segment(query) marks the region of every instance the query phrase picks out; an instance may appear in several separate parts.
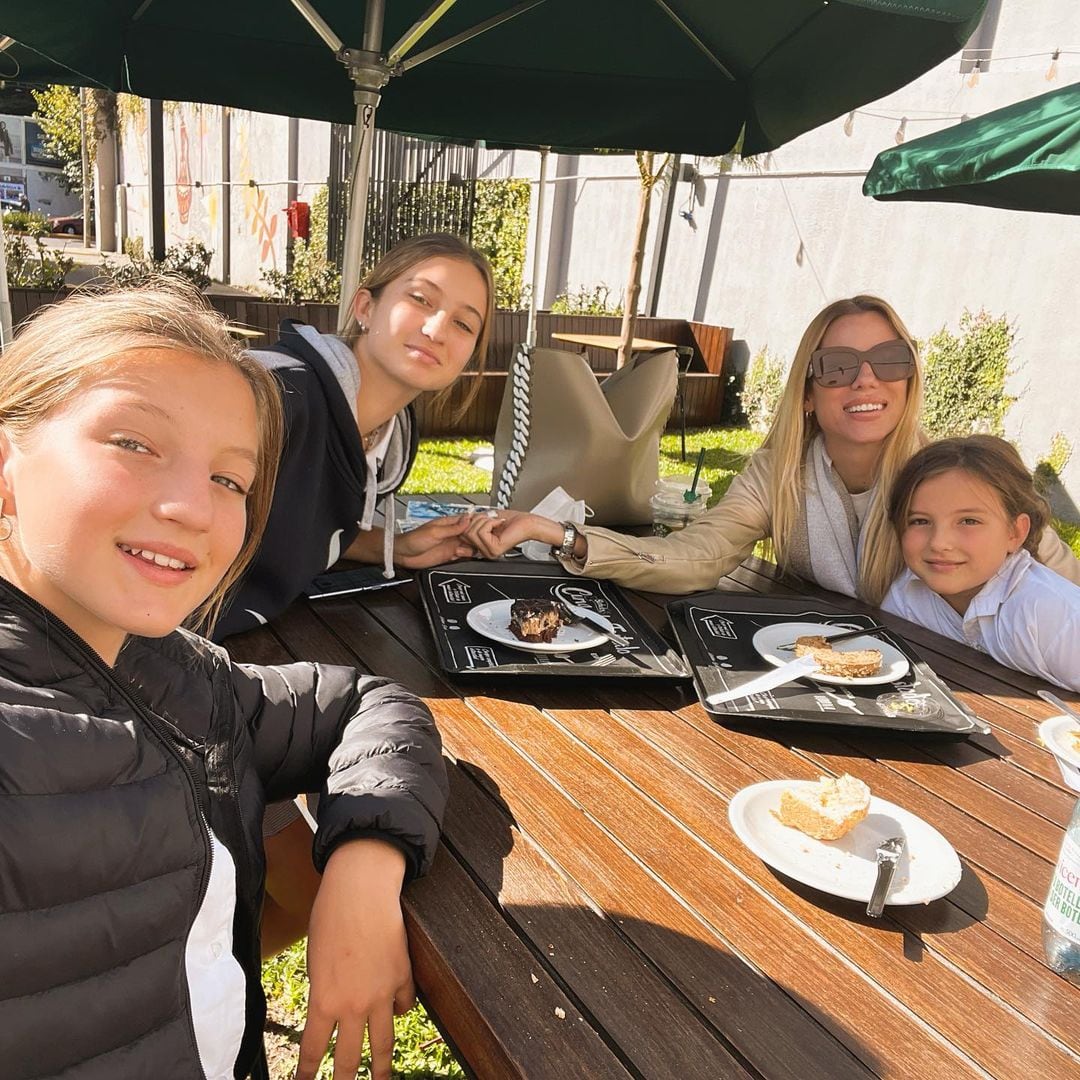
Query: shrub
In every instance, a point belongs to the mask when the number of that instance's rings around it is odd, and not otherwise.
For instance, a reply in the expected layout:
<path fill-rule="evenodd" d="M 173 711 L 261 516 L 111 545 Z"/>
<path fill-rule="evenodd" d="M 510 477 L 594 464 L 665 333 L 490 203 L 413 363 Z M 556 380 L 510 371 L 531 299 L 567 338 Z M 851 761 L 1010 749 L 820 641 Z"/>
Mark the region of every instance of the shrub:
<path fill-rule="evenodd" d="M 23 236 L 13 233 L 5 235 L 5 253 L 7 268 L 7 280 L 10 287 L 57 289 L 63 286 L 67 273 L 73 268 L 74 260 L 46 247 L 39 236 L 33 237 L 33 245 Z"/>
<path fill-rule="evenodd" d="M 944 328 L 929 339 L 923 350 L 926 378 L 924 425 L 929 433 L 936 438 L 975 433 L 1003 434 L 1004 418 L 1014 399 L 1005 393 L 1004 386 L 1009 370 L 1014 331 L 1005 316 L 994 318 L 984 311 L 974 314 L 966 309 L 960 319 L 960 334 L 955 334 Z"/>
<path fill-rule="evenodd" d="M 530 194 L 528 182 L 519 178 L 476 180 L 472 222 L 472 244 L 489 259 L 494 277 L 496 307 L 507 310 L 521 310 L 528 305 L 528 288 L 523 282 L 528 231 Z"/>
<path fill-rule="evenodd" d="M 1059 431 L 1052 438 L 1048 452 L 1037 464 L 1033 474 L 1034 485 L 1042 494 L 1048 495 L 1061 484 L 1060 476 L 1072 456 L 1072 445 L 1064 433 Z"/>
<path fill-rule="evenodd" d="M 312 199 L 309 240 L 297 239 L 293 241 L 292 263 L 290 271 L 273 270 L 261 270 L 260 277 L 267 287 L 266 293 L 270 299 L 291 303 L 306 301 L 338 303 L 341 290 L 341 272 L 335 264 L 327 260 L 328 206 L 328 188 L 323 184 Z"/>
<path fill-rule="evenodd" d="M 738 395 L 742 409 L 752 430 L 759 432 L 768 431 L 783 392 L 786 372 L 780 359 L 771 355 L 767 348 L 762 348 L 753 358 L 748 366 L 741 390 Z"/>
<path fill-rule="evenodd" d="M 34 237 L 49 235 L 50 230 L 48 219 L 40 212 L 16 210 L 12 210 L 3 213 L 3 226 L 5 230 L 27 234 Z"/>
<path fill-rule="evenodd" d="M 130 246 L 125 242 L 125 251 L 129 254 L 130 262 L 126 263 L 102 261 L 99 268 L 100 275 L 123 287 L 137 286 L 148 278 L 162 274 L 178 275 L 187 279 L 200 289 L 205 289 L 211 282 L 208 269 L 214 253 L 198 240 L 187 240 L 168 248 L 161 262 L 141 256 L 142 247 Z"/>
<path fill-rule="evenodd" d="M 576 315 L 623 315 L 622 302 L 610 299 L 611 289 L 602 283 L 591 288 L 583 285 L 576 290 L 568 290 L 560 295 L 552 302 L 550 310 L 553 314 Z"/>

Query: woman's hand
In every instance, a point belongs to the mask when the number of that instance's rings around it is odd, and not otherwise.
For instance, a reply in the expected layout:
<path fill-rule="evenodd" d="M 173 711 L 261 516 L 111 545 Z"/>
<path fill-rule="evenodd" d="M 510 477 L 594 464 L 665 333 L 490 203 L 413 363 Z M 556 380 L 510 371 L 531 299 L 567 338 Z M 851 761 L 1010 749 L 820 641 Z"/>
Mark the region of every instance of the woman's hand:
<path fill-rule="evenodd" d="M 402 853 L 386 842 L 371 837 L 344 842 L 330 856 L 313 906 L 309 930 L 307 961 L 310 988 L 307 1021 L 301 1040 L 296 1080 L 314 1080 L 334 1028 L 338 1028 L 333 1073 L 335 1080 L 354 1080 L 361 1061 L 365 1030 L 370 1044 L 372 1080 L 390 1080 L 394 1038 L 393 1016 L 408 1011 L 416 1001 L 400 902 L 405 863 Z"/>
<path fill-rule="evenodd" d="M 496 558 L 524 541 L 533 540 L 557 547 L 562 543 L 564 530 L 561 524 L 539 515 L 509 510 L 493 510 L 486 514 L 482 512 L 474 514 L 464 538 L 487 558 Z M 585 542 L 579 537 L 579 544 Z"/>
<path fill-rule="evenodd" d="M 412 569 L 421 569 L 463 558 L 475 557 L 475 546 L 468 541 L 465 535 L 473 515 L 465 514 L 449 517 L 437 518 L 409 531 L 396 536 L 394 540 L 394 563 Z"/>

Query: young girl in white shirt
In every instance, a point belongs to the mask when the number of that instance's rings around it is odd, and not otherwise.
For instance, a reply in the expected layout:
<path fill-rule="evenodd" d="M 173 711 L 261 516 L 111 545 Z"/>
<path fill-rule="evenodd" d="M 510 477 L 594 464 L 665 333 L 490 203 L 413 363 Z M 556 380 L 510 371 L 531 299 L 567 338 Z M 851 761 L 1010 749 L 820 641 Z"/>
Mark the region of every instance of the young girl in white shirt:
<path fill-rule="evenodd" d="M 1013 445 L 991 435 L 946 439 L 925 447 L 911 458 L 893 484 L 888 513 L 898 536 L 907 568 L 893 584 L 882 605 L 884 609 L 990 654 L 998 662 L 1073 690 L 1080 690 L 1080 652 L 1075 645 L 1080 631 L 1080 588 L 1036 561 L 1033 556 L 1049 519 L 1049 505 L 1035 490 L 1031 476 Z"/>

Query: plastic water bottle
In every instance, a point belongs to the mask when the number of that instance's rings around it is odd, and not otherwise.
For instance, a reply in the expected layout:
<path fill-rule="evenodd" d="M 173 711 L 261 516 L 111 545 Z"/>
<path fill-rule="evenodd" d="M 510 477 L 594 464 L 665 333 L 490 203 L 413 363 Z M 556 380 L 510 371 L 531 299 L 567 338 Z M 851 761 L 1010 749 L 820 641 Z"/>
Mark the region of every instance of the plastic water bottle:
<path fill-rule="evenodd" d="M 1043 939 L 1045 952 L 1049 966 L 1073 984 L 1080 985 L 1080 801 L 1078 801 L 1070 821 L 1052 879 L 1043 914 Z"/>

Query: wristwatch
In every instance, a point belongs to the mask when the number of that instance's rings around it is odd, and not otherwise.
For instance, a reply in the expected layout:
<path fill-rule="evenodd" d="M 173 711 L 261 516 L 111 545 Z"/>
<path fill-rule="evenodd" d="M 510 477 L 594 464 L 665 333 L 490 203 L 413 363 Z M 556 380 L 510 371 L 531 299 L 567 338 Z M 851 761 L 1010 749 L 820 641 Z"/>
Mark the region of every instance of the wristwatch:
<path fill-rule="evenodd" d="M 551 550 L 553 555 L 560 558 L 572 558 L 578 534 L 576 525 L 571 522 L 561 522 L 564 531 L 562 541 L 559 546 L 553 546 Z"/>

